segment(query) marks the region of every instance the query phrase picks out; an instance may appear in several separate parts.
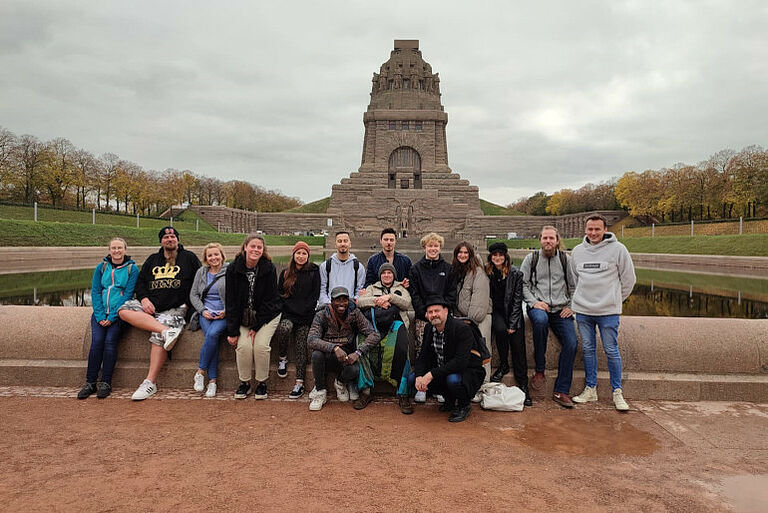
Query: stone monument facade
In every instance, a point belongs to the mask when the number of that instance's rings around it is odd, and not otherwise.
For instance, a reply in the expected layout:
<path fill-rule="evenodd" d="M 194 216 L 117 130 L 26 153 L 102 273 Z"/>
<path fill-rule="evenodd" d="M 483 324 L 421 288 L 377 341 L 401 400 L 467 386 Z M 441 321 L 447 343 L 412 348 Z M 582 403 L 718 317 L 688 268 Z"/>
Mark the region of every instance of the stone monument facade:
<path fill-rule="evenodd" d="M 430 231 L 436 231 L 452 239 L 465 230 L 468 216 L 482 215 L 477 187 L 453 173 L 448 164 L 446 129 L 448 118 L 441 101 L 439 76 L 423 58 L 417 40 L 395 40 L 389 60 L 382 64 L 378 73 L 373 74 L 370 103 L 363 117 L 365 131 L 360 169 L 332 187 L 331 201 L 327 213 L 338 221 L 333 230 L 346 229 L 358 237 L 377 237 L 382 227 L 395 227 L 401 237 L 418 237 Z"/>

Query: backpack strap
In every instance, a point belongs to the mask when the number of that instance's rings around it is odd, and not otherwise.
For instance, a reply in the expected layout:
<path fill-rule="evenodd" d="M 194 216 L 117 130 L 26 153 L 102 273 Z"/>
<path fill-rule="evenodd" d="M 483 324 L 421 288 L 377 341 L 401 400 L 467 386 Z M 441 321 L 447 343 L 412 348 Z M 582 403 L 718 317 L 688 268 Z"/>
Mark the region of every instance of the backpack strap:
<path fill-rule="evenodd" d="M 531 265 L 530 270 L 529 279 L 534 289 L 536 288 L 538 283 L 537 280 L 537 266 L 539 259 L 539 251 L 537 250 L 532 253 Z"/>
<path fill-rule="evenodd" d="M 329 285 L 331 268 L 332 262 L 331 263 L 331 258 L 330 258 L 326 260 L 325 265 L 325 271 L 327 276 L 326 283 L 326 295 L 329 295 Z"/>
<path fill-rule="evenodd" d="M 566 292 L 567 292 L 569 288 L 567 264 L 567 255 L 562 251 L 558 249 L 558 253 L 562 268 L 563 268 L 565 284 L 566 284 Z"/>
<path fill-rule="evenodd" d="M 353 284 L 350 290 L 350 296 L 353 296 L 355 292 L 357 280 L 357 274 L 359 270 L 360 266 L 359 261 L 355 258 L 353 258 L 353 265 L 354 271 Z M 327 276 L 326 283 L 326 295 L 330 294 L 329 293 L 329 289 L 330 275 L 332 263 L 331 257 L 325 261 L 325 271 Z"/>

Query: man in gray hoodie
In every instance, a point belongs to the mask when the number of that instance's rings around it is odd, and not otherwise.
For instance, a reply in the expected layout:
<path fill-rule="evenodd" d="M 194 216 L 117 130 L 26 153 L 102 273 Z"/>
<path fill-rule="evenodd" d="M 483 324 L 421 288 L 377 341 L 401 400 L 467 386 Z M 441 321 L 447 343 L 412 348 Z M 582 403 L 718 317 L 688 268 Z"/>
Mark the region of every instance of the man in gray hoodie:
<path fill-rule="evenodd" d="M 636 280 L 632 259 L 626 247 L 617 240 L 614 234 L 608 232 L 604 216 L 593 214 L 586 219 L 586 236 L 583 242 L 574 248 L 571 261 L 576 281 L 576 288 L 572 301 L 572 308 L 575 313 L 583 347 L 586 384 L 584 391 L 572 400 L 578 404 L 597 400 L 597 389 L 596 328 L 600 330 L 600 335 L 607 360 L 615 407 L 621 412 L 630 409 L 624 398 L 621 387 L 622 364 L 618 346 L 618 332 L 622 303 L 631 293 Z"/>
<path fill-rule="evenodd" d="M 570 393 L 574 361 L 578 344 L 571 302 L 575 285 L 575 280 L 568 256 L 563 250 L 562 243 L 557 229 L 552 226 L 543 226 L 540 237 L 541 249 L 526 256 L 521 265 L 521 271 L 523 275 L 523 296 L 527 306 L 527 313 L 532 325 L 535 366 L 535 373 L 531 381 L 531 387 L 535 390 L 541 390 L 545 381 L 545 370 L 547 341 L 550 328 L 562 345 L 558 365 L 558 372 L 553 391 L 553 400 L 565 408 L 574 408 Z"/>
<path fill-rule="evenodd" d="M 345 231 L 336 232 L 335 239 L 336 252 L 320 266 L 320 293 L 318 301 L 318 307 L 331 303 L 330 291 L 339 286 L 345 287 L 350 293 L 349 299 L 356 301 L 361 290 L 364 286 L 366 274 L 366 269 L 350 251 L 351 243 L 350 234 Z"/>

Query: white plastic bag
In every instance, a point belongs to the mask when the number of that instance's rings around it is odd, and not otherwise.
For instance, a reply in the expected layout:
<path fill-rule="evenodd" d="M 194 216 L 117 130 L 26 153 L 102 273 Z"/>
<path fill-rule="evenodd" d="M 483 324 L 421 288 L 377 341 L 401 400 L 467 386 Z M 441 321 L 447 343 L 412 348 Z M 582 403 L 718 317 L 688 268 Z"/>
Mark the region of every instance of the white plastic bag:
<path fill-rule="evenodd" d="M 523 391 L 517 387 L 509 387 L 501 383 L 489 382 L 481 386 L 480 391 L 482 394 L 481 405 L 483 409 L 502 411 L 522 411 L 524 408 L 525 395 Z"/>

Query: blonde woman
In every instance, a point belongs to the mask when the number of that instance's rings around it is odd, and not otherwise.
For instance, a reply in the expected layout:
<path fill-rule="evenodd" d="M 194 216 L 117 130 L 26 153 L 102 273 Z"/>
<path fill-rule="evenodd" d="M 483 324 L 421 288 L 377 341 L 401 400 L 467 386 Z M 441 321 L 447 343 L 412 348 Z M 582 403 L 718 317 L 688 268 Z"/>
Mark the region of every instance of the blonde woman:
<path fill-rule="evenodd" d="M 226 282 L 224 278 L 228 266 L 222 246 L 218 243 L 208 243 L 203 251 L 202 266 L 197 272 L 190 293 L 190 302 L 195 311 L 189 324 L 194 324 L 197 319 L 205 337 L 201 349 L 198 369 L 194 377 L 194 391 L 203 392 L 205 375 L 207 371 L 209 382 L 204 395 L 209 398 L 215 397 L 217 390 L 217 381 L 219 357 L 219 340 L 226 327 L 225 312 Z"/>

